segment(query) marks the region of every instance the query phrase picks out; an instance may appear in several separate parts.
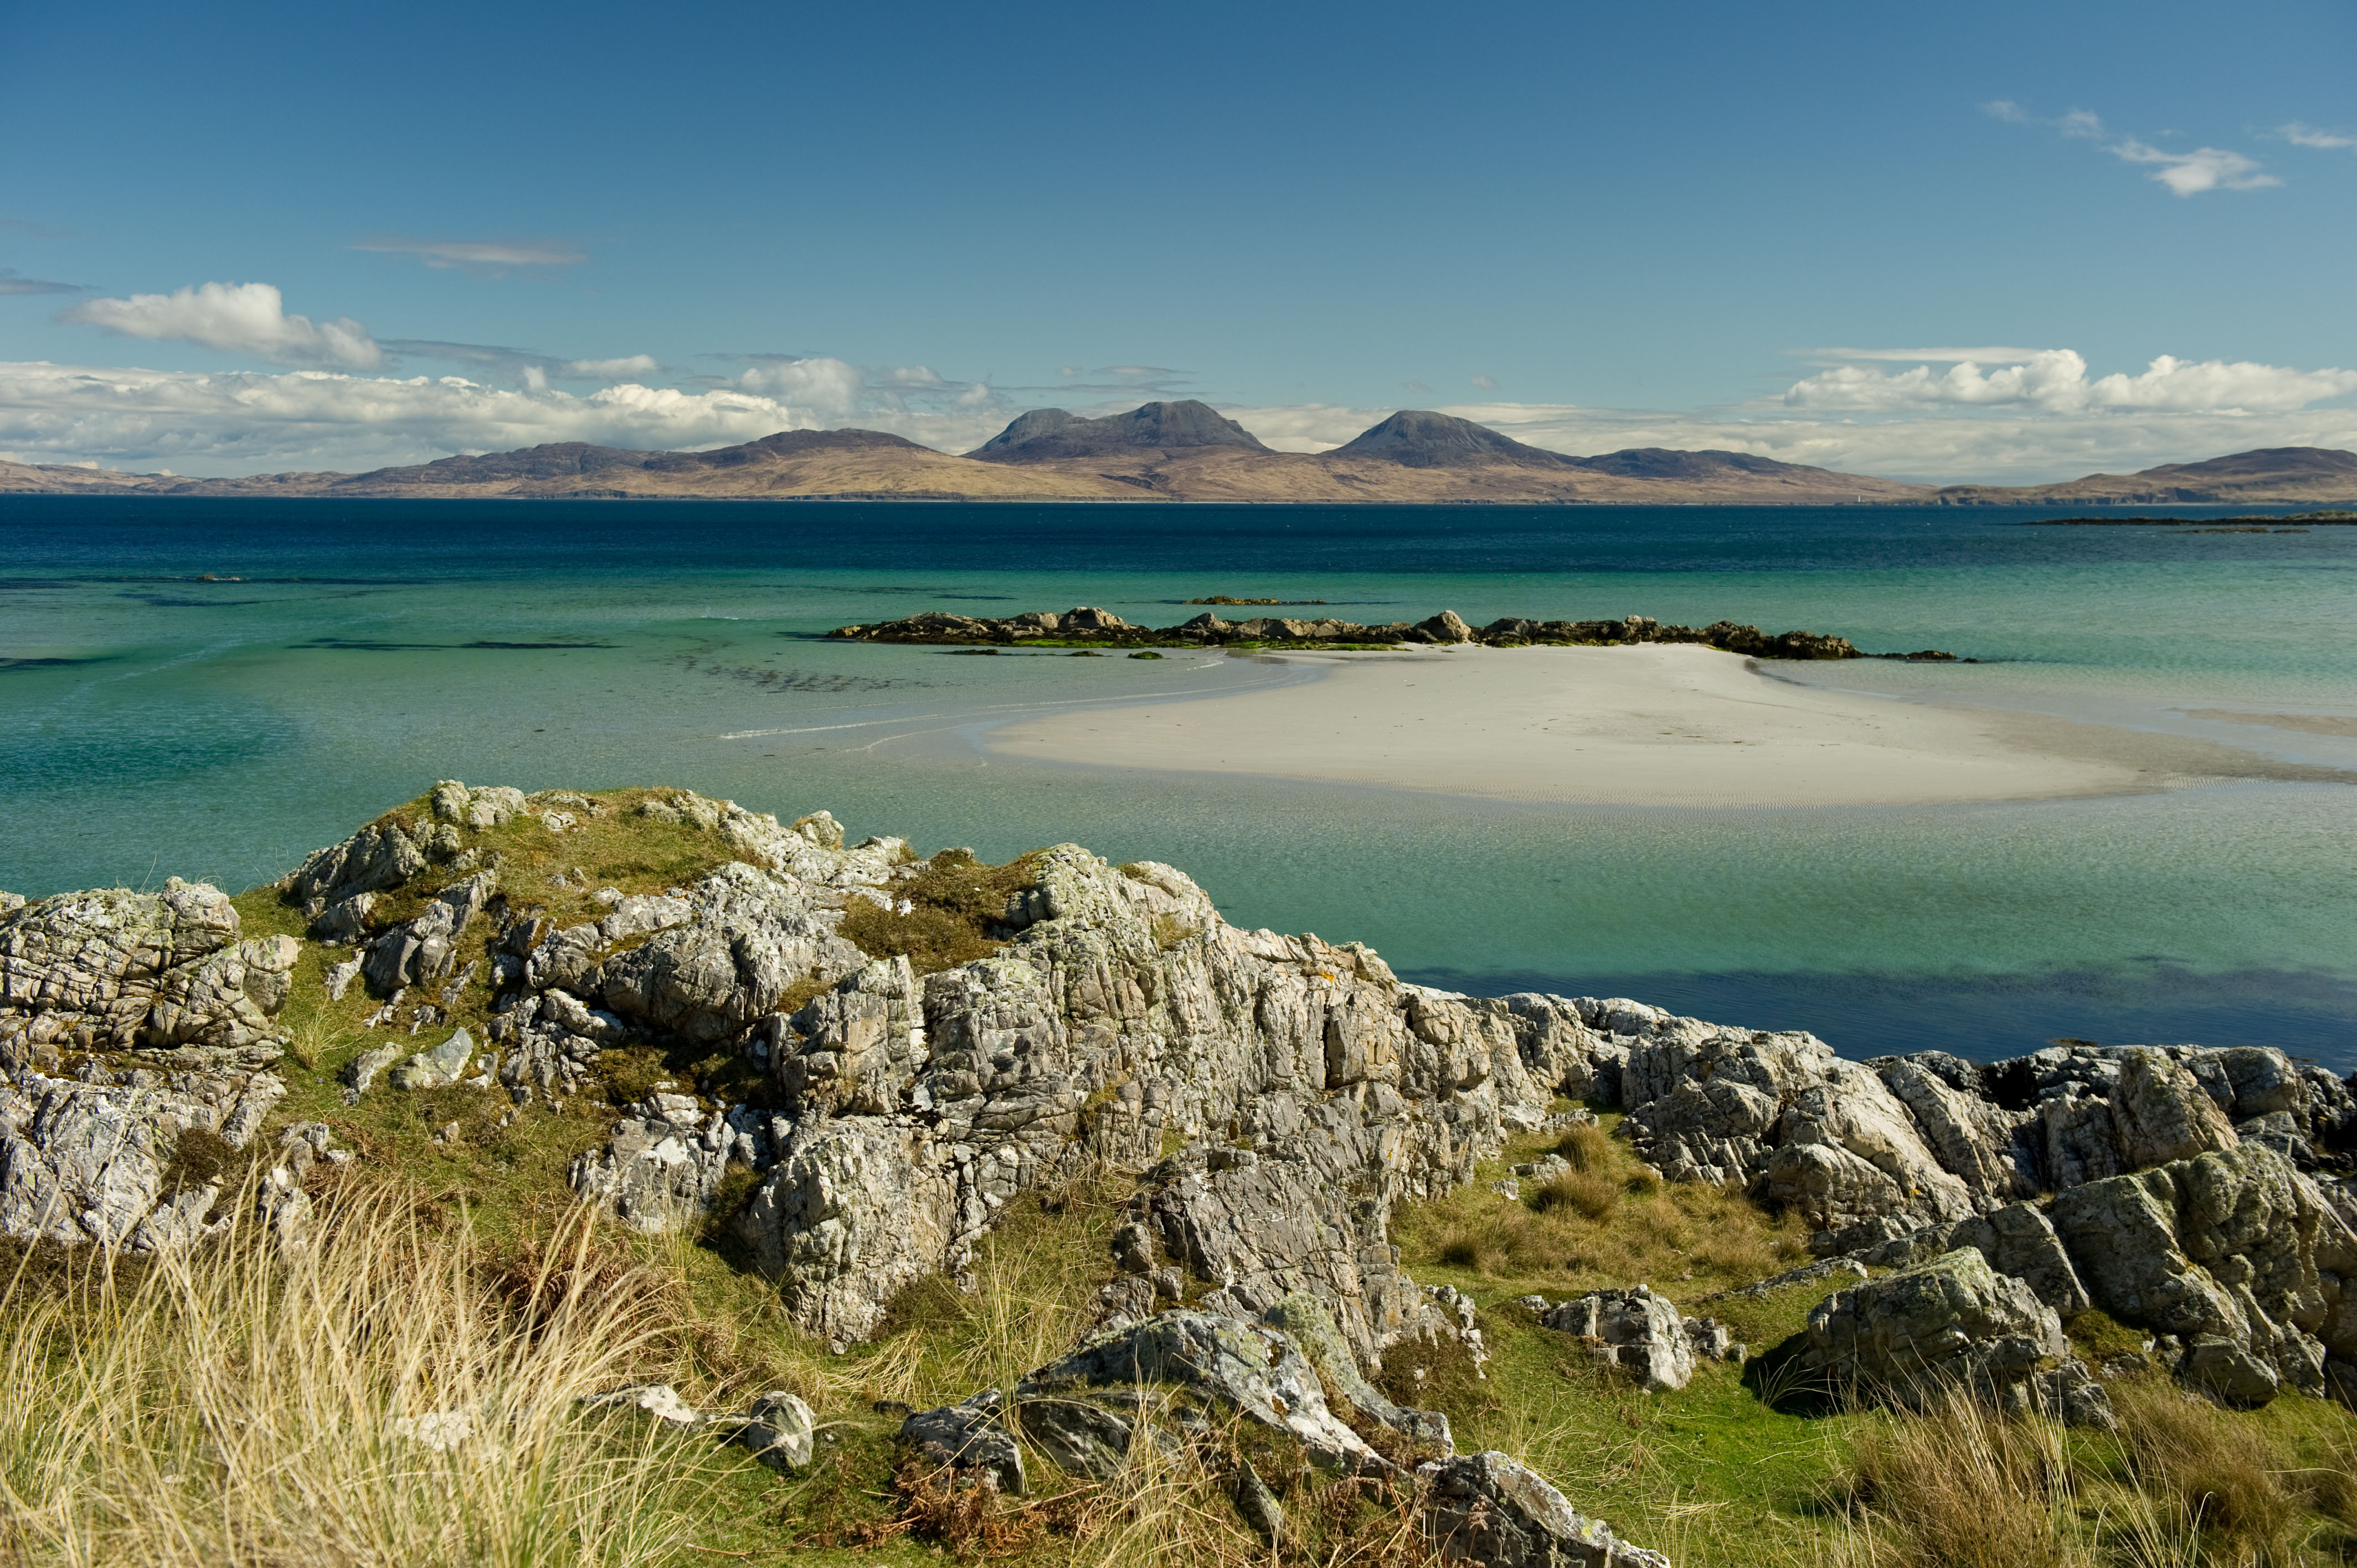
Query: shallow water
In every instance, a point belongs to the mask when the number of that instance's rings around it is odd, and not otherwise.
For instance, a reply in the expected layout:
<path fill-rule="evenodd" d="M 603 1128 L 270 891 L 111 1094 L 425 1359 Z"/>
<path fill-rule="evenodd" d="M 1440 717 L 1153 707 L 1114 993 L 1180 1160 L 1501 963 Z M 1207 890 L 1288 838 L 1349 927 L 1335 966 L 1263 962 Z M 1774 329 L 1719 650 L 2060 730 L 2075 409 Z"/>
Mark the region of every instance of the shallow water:
<path fill-rule="evenodd" d="M 2009 706 L 2227 740 L 2285 760 L 2357 768 L 2357 740 L 2189 717 L 2182 708 L 2357 714 L 2357 529 L 2221 536 L 2139 528 L 2030 529 L 2011 513 L 1910 510 L 1161 508 L 702 503 L 235 502 L 1 498 L 0 886 L 26 894 L 179 874 L 250 886 L 442 776 L 535 788 L 669 781 L 790 814 L 826 806 L 853 827 L 1003 856 L 1057 839 L 1189 869 L 1238 921 L 1370 940 L 1405 975 L 1468 989 L 1626 993 L 1734 1023 L 1811 1028 L 1852 1054 L 1937 1047 L 1986 1058 L 2064 1036 L 2270 1044 L 2357 1067 L 2357 849 L 2346 786 L 2235 782 L 2118 800 L 1828 811 L 1544 807 L 1374 790 L 1009 764 L 981 750 L 988 726 L 1040 706 L 1225 690 L 1302 674 L 1243 658 L 982 657 L 818 641 L 828 627 L 941 607 L 989 615 L 1090 602 L 1157 625 L 1198 613 L 1177 600 L 1211 594 L 1322 599 L 1349 618 L 1648 616 L 1835 631 L 1884 651 L 1939 646 L 1990 663 L 1783 666 L 1784 676 L 1910 699 Z"/>

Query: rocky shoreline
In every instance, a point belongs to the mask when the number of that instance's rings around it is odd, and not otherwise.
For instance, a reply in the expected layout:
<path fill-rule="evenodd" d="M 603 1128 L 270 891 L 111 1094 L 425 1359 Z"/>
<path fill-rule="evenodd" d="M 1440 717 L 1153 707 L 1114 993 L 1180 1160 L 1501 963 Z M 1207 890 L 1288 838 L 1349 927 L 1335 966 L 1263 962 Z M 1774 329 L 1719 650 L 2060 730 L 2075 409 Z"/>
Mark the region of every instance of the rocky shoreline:
<path fill-rule="evenodd" d="M 1565 621 L 1504 618 L 1476 628 L 1448 609 L 1424 621 L 1365 624 L 1333 618 L 1256 618 L 1231 621 L 1209 611 L 1178 625 L 1157 628 L 1136 625 L 1099 607 L 1079 607 L 1065 612 L 1031 611 L 1011 618 L 974 618 L 945 612 L 930 612 L 889 622 L 840 627 L 826 634 L 831 639 L 924 645 L 1155 648 L 1171 646 L 1316 649 L 1476 644 L 1489 647 L 1700 644 L 1751 657 L 1789 660 L 1889 659 L 1948 661 L 1956 656 L 1937 650 L 1868 655 L 1846 639 L 1800 629 L 1770 636 L 1755 626 L 1722 620 L 1700 629 L 1635 616 L 1615 620 Z M 1234 605 L 1275 602 L 1211 598 L 1195 602 Z"/>
<path fill-rule="evenodd" d="M 350 1156 L 329 1122 L 277 1124 L 290 992 L 310 984 L 364 1006 L 378 1045 L 340 1066 L 348 1099 L 468 1091 L 529 1117 L 586 1092 L 609 1055 L 656 1043 L 730 1064 L 739 1100 L 658 1085 L 571 1166 L 575 1193 L 642 1232 L 727 1225 L 796 1324 L 840 1348 L 878 1333 L 897 1295 L 931 1275 L 959 1280 L 1010 1202 L 1089 1168 L 1134 1172 L 1089 1336 L 1017 1386 L 908 1418 L 907 1442 L 1003 1487 L 1010 1430 L 1075 1475 L 1117 1472 L 1135 1442 L 1199 1445 L 1242 1421 L 1340 1470 L 1416 1477 L 1433 1538 L 1490 1560 L 1667 1566 L 1610 1534 L 1503 1454 L 1455 1455 L 1445 1417 L 1396 1405 L 1368 1386 L 1386 1348 L 1415 1341 L 1484 1354 L 1474 1302 L 1409 1277 L 1389 1232 L 1394 1208 L 1464 1188 L 1509 1141 L 1608 1113 L 1661 1180 L 1732 1187 L 1803 1221 L 1819 1264 L 1761 1284 L 1828 1288 L 1787 1358 L 1831 1388 L 1906 1407 L 1960 1387 L 2004 1406 L 2104 1425 L 2104 1369 L 2075 1357 L 2061 1325 L 2096 1307 L 2146 1336 L 2141 1358 L 2233 1406 L 2294 1394 L 2357 1401 L 2357 1102 L 2350 1081 L 2268 1048 L 2062 1046 L 1989 1065 L 1932 1053 L 1848 1061 L 1812 1036 L 1710 1024 L 1620 998 L 1460 995 L 1401 982 L 1363 945 L 1232 927 L 1183 871 L 1058 844 L 996 869 L 878 836 L 852 845 L 825 812 L 787 822 L 682 791 L 522 792 L 447 782 L 292 871 L 273 897 L 305 934 L 249 937 L 229 898 L 201 883 L 58 895 L 0 912 L 0 1237 L 145 1251 L 197 1245 L 247 1201 L 279 1232 L 300 1234 L 309 1171 Z M 1634 1282 L 1528 1310 L 1649 1387 L 1680 1387 L 1699 1361 L 1746 1352 Z M 710 844 L 710 868 L 671 886 L 567 889 L 568 915 L 514 875 L 518 843 L 660 829 Z M 266 1153 L 250 1192 L 188 1177 L 187 1150 L 201 1141 Z M 964 898 L 985 955 L 948 962 L 916 912 Z M 769 1432 L 791 1413 L 776 1403 L 728 1428 Z"/>

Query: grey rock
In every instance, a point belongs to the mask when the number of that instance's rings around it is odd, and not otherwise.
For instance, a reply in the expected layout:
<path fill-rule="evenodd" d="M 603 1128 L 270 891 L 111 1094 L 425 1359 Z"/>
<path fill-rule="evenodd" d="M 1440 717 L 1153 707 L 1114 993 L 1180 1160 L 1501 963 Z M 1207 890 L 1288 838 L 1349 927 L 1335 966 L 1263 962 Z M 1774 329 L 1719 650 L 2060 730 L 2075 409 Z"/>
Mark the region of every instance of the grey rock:
<path fill-rule="evenodd" d="M 362 892 L 328 907 L 309 922 L 308 933 L 315 940 L 345 944 L 357 942 L 370 929 L 370 916 L 379 898 L 374 892 Z"/>
<path fill-rule="evenodd" d="M 387 1080 L 393 1088 L 412 1090 L 428 1089 L 455 1083 L 462 1078 L 476 1048 L 470 1034 L 461 1027 L 441 1044 L 426 1051 L 413 1054 L 388 1072 Z"/>
<path fill-rule="evenodd" d="M 429 795 L 433 814 L 442 822 L 476 831 L 502 825 L 527 809 L 526 796 L 513 788 L 498 786 L 471 789 L 457 780 L 439 781 Z"/>
<path fill-rule="evenodd" d="M 2279 1386 L 2313 1393 L 2325 1391 L 2327 1357 L 2357 1363 L 2357 1294 L 2346 1283 L 2357 1275 L 2357 1236 L 2315 1183 L 2272 1149 L 2248 1144 L 2073 1188 L 2056 1199 L 2052 1219 L 2094 1303 L 2117 1319 L 2202 1347 L 2198 1364 L 2190 1350 L 2178 1369 L 2233 1389 L 2237 1399 L 2255 1393 L 2258 1381 L 2210 1340 L 2227 1345 L 2272 1369 Z"/>
<path fill-rule="evenodd" d="M 1423 1449 L 1447 1455 L 1455 1452 L 1448 1417 L 1441 1412 L 1411 1409 L 1395 1404 L 1367 1381 L 1324 1303 L 1314 1295 L 1297 1292 L 1266 1310 L 1263 1321 L 1285 1333 L 1309 1361 L 1328 1396 L 1344 1401 L 1352 1411 L 1400 1434 Z"/>
<path fill-rule="evenodd" d="M 1144 1427 L 1198 1440 L 1213 1436 L 1233 1420 L 1246 1421 L 1297 1442 L 1316 1463 L 1347 1473 L 1383 1471 L 1386 1464 L 1329 1409 L 1315 1369 L 1288 1336 L 1274 1328 L 1189 1309 L 1174 1309 L 1133 1326 L 1089 1335 L 1071 1354 L 1027 1376 L 1014 1391 L 1025 1434 L 1060 1465 L 1101 1479 L 1125 1460 Z"/>
<path fill-rule="evenodd" d="M 570 1172 L 571 1186 L 584 1200 L 606 1205 L 630 1226 L 648 1234 L 689 1228 L 706 1216 L 732 1165 L 758 1170 L 769 1166 L 774 1140 L 784 1132 L 784 1122 L 742 1105 L 706 1113 L 693 1097 L 660 1092 L 630 1108 L 630 1114 L 616 1123 L 605 1146 L 577 1158 Z"/>
<path fill-rule="evenodd" d="M 816 1419 L 807 1402 L 790 1391 L 770 1391 L 753 1401 L 749 1418 L 737 1427 L 730 1441 L 748 1450 L 763 1466 L 791 1475 L 809 1468 L 814 1455 Z"/>
<path fill-rule="evenodd" d="M 1238 1457 L 1232 1492 L 1238 1514 L 1272 1551 L 1279 1545 L 1285 1535 L 1285 1514 L 1278 1498 L 1248 1461 Z"/>
<path fill-rule="evenodd" d="M 1695 1349 L 1676 1305 L 1641 1284 L 1627 1290 L 1599 1290 L 1548 1307 L 1537 1316 L 1544 1326 L 1595 1342 L 1604 1359 L 1630 1374 L 1645 1390 L 1656 1391 L 1684 1388 L 1695 1369 Z"/>
<path fill-rule="evenodd" d="M 385 1046 L 371 1048 L 361 1053 L 344 1067 L 342 1077 L 348 1090 L 348 1100 L 355 1100 L 371 1088 L 379 1075 L 401 1058 L 403 1053 L 398 1047 Z"/>
<path fill-rule="evenodd" d="M 716 1418 L 689 1407 L 671 1384 L 638 1384 L 585 1397 L 581 1403 L 593 1407 L 636 1409 L 663 1424 L 681 1429 L 691 1429 L 705 1425 Z"/>
<path fill-rule="evenodd" d="M 443 887 L 418 916 L 391 928 L 369 945 L 363 961 L 363 973 L 380 995 L 449 974 L 454 967 L 459 937 L 498 891 L 498 873 L 486 869 Z"/>
<path fill-rule="evenodd" d="M 1422 1519 L 1427 1539 L 1444 1562 L 1469 1562 L 1489 1568 L 1672 1568 L 1663 1554 L 1621 1541 L 1605 1524 L 1577 1512 L 1558 1490 L 1528 1468 L 1494 1449 L 1426 1465 L 1417 1473 L 1428 1484 Z"/>
<path fill-rule="evenodd" d="M 1824 1376 L 1843 1394 L 1918 1410 L 1961 1391 L 2006 1409 L 2029 1408 L 2040 1399 L 2040 1376 L 2073 1360 L 2056 1314 L 2018 1280 L 1996 1273 L 1978 1250 L 1961 1248 L 1944 1256 L 1837 1293 L 1811 1311 L 1801 1364 Z"/>
<path fill-rule="evenodd" d="M 2118 1083 L 2112 1101 L 2115 1129 L 2124 1170 L 2132 1171 L 2235 1147 L 2238 1140 L 2227 1118 L 2187 1069 L 2158 1051 L 2133 1049 L 2124 1054 Z"/>
<path fill-rule="evenodd" d="M 270 1038 L 270 1019 L 285 1002 L 299 945 L 285 937 L 238 941 L 239 917 L 218 888 L 172 878 L 158 895 L 111 889 L 58 895 L 0 915 L 0 1060 L 28 1062 L 43 1049 L 68 1047 L 86 1051 L 190 1045 L 238 1048 Z"/>
<path fill-rule="evenodd" d="M 1027 1483 L 1020 1447 L 1004 1423 L 1005 1398 L 1000 1390 L 989 1389 L 959 1404 L 913 1413 L 904 1420 L 899 1435 L 920 1458 L 941 1468 L 974 1478 L 1006 1495 L 1023 1495 Z"/>
<path fill-rule="evenodd" d="M 193 1128 L 214 1133 L 237 1148 L 250 1142 L 271 1107 L 285 1090 L 263 1057 L 223 1051 L 208 1063 L 179 1065 L 187 1052 L 156 1052 L 152 1059 L 173 1066 L 132 1066 L 117 1072 L 90 1063 L 77 1081 L 51 1079 L 32 1069 L 0 1070 L 0 1236 L 145 1250 L 178 1245 L 201 1234 L 220 1188 L 199 1188 L 159 1208 L 165 1175 L 182 1133 Z"/>
<path fill-rule="evenodd" d="M 1997 1273 L 2024 1280 L 2042 1302 L 2066 1319 L 2086 1310 L 2093 1303 L 2054 1228 L 2044 1213 L 2028 1203 L 2015 1203 L 1951 1225 L 1938 1225 L 1859 1251 L 1857 1256 L 1862 1262 L 1883 1267 L 1903 1267 L 1939 1257 L 1962 1246 L 1979 1251 Z"/>

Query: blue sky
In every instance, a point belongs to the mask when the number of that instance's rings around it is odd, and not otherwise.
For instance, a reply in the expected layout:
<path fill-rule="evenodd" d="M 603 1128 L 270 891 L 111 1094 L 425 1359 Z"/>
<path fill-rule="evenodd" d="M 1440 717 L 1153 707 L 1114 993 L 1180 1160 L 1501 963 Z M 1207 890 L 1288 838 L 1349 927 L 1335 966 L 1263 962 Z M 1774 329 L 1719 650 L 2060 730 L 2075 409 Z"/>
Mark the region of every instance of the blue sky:
<path fill-rule="evenodd" d="M 1314 450 L 1401 406 L 1449 407 L 1561 450 L 1717 445 L 1906 478 L 2036 479 L 2292 442 L 2357 446 L 2351 270 L 2357 185 L 2357 9 L 2340 4 L 2056 5 L 1035 6 L 0 6 L 0 456 L 199 472 L 360 466 L 550 439 L 705 446 L 788 424 L 870 424 L 961 450 L 1030 405 L 1103 412 L 1153 396 L 1202 396 L 1278 445 Z"/>

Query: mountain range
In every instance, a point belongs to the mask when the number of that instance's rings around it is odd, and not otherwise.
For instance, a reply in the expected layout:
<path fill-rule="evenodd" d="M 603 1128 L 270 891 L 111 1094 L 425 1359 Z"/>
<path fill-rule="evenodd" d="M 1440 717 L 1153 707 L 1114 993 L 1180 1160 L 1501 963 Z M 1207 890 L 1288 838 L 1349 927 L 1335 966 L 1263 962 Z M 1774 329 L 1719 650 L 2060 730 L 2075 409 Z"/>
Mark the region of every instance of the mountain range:
<path fill-rule="evenodd" d="M 1473 422 L 1433 411 L 1399 411 L 1340 447 L 1319 454 L 1277 452 L 1202 402 L 1175 400 L 1095 419 L 1052 408 L 1027 412 L 972 453 L 950 456 L 890 434 L 856 429 L 782 432 L 744 444 L 704 452 L 651 452 L 569 442 L 357 473 L 300 472 L 211 479 L 0 461 L 0 493 L 94 493 L 232 497 L 874 499 L 1441 503 L 2131 505 L 2346 503 L 2357 499 L 2357 453 L 2316 447 L 2273 448 L 2042 486 L 1921 486 L 1726 451 L 1633 448 L 1582 458 L 1534 447 Z"/>

